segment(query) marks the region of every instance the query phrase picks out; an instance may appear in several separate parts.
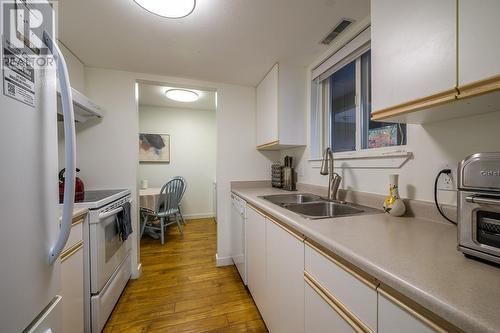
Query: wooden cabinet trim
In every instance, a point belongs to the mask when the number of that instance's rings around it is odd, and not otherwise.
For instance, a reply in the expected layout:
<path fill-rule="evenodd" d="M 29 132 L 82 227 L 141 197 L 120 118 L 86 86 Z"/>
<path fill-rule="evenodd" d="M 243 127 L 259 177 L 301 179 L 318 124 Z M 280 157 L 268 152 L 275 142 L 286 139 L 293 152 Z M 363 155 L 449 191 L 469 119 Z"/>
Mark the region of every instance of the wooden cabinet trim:
<path fill-rule="evenodd" d="M 79 251 L 79 250 L 83 248 L 83 244 L 84 244 L 83 240 L 82 240 L 66 250 L 67 251 L 63 251 L 60 256 L 61 262 L 63 262 Z"/>
<path fill-rule="evenodd" d="M 358 280 L 362 282 L 370 288 L 376 290 L 379 284 L 379 281 L 350 263 L 324 247 L 309 239 L 305 239 L 305 244 L 311 247 L 311 248 L 319 253 L 336 265 L 342 269 L 347 272 Z"/>
<path fill-rule="evenodd" d="M 271 222 L 273 223 L 282 229 L 301 242 L 303 242 L 305 238 L 302 234 L 289 227 L 280 221 L 275 219 L 274 217 L 268 215 L 266 218 Z"/>
<path fill-rule="evenodd" d="M 268 143 L 262 144 L 257 146 L 257 149 L 263 149 L 272 147 L 276 145 L 279 145 L 279 140 L 276 140 Z"/>
<path fill-rule="evenodd" d="M 85 216 L 83 216 L 83 217 L 75 219 L 73 219 L 71 226 L 73 227 L 84 222 L 85 218 Z"/>
<path fill-rule="evenodd" d="M 268 213 L 250 203 L 247 203 L 253 210 L 278 226 L 300 241 L 303 242 L 305 238 L 304 235 L 285 224 L 274 217 Z"/>
<path fill-rule="evenodd" d="M 327 290 L 312 276 L 308 273 L 304 271 L 304 279 L 307 284 L 336 312 L 345 321 L 358 333 L 374 333 L 367 325 L 362 322 L 342 303 L 333 295 Z"/>
<path fill-rule="evenodd" d="M 247 203 L 248 206 L 257 213 L 262 216 L 266 218 L 267 218 L 267 215 L 259 208 L 250 203 Z"/>
<path fill-rule="evenodd" d="M 458 95 L 458 89 L 455 88 L 442 92 L 429 96 L 404 103 L 391 107 L 379 110 L 373 111 L 372 114 L 372 120 L 376 121 L 385 119 L 391 117 L 414 112 L 426 109 L 450 102 L 456 100 Z"/>
<path fill-rule="evenodd" d="M 385 284 L 381 284 L 377 290 L 384 297 L 429 327 L 439 333 L 463 333 L 465 332 L 451 324 L 414 301 L 398 292 Z"/>
<path fill-rule="evenodd" d="M 459 94 L 458 95 L 458 99 L 468 98 L 484 94 L 495 91 L 500 90 L 500 74 L 492 77 L 482 80 L 458 87 Z"/>

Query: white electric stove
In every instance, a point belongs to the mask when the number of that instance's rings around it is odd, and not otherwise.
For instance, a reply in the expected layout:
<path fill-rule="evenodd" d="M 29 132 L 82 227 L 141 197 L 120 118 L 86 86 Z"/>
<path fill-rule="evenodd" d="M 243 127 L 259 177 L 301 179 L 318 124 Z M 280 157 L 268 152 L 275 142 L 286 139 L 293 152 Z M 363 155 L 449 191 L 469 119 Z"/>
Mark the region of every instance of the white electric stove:
<path fill-rule="evenodd" d="M 131 201 L 131 191 L 124 189 L 115 190 L 97 190 L 85 191 L 83 199 L 75 202 L 75 208 L 87 208 L 89 212 L 88 222 L 84 224 L 84 248 L 85 296 L 85 332 L 100 333 L 104 327 L 112 311 L 131 275 L 130 251 L 131 245 L 131 240 L 121 241 L 116 221 L 116 215 L 121 212 L 123 203 Z"/>

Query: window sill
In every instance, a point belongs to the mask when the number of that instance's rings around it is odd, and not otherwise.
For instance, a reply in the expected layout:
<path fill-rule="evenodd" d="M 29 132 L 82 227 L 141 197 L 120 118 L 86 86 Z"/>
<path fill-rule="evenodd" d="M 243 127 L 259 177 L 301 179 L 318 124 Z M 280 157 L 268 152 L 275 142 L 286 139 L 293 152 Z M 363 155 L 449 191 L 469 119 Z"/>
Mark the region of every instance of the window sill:
<path fill-rule="evenodd" d="M 402 167 L 414 154 L 401 146 L 396 148 L 380 148 L 358 151 L 350 152 L 334 153 L 335 167 L 338 168 L 351 168 L 374 169 L 397 169 Z M 312 168 L 320 168 L 322 159 L 311 159 L 308 161 L 312 164 Z"/>

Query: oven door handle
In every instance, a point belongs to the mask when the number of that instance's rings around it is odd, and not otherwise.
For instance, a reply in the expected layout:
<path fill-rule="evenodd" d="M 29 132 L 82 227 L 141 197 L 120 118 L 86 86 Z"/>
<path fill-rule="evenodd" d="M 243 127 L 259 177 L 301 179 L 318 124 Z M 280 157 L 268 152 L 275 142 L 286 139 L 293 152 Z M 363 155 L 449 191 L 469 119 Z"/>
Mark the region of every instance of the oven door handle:
<path fill-rule="evenodd" d="M 118 208 L 111 210 L 112 211 L 103 212 L 98 215 L 99 220 L 101 221 L 109 217 L 117 214 L 123 211 L 123 209 L 122 207 L 118 207 Z M 127 201 L 130 203 L 131 203 L 131 201 Z"/>
<path fill-rule="evenodd" d="M 477 196 L 470 196 L 466 197 L 466 202 L 473 203 L 481 204 L 496 205 L 500 205 L 500 198 L 498 199 L 493 198 L 489 197 Z"/>

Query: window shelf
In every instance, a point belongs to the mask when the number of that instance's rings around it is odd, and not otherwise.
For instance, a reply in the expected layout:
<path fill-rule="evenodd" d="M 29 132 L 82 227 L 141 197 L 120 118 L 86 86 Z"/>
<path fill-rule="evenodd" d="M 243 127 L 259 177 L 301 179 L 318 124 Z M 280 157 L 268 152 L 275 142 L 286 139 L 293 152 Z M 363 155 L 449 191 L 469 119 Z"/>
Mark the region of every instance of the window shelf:
<path fill-rule="evenodd" d="M 399 147 L 399 149 L 390 150 L 382 149 L 377 149 L 373 151 L 360 151 L 340 153 L 334 154 L 335 167 L 349 169 L 349 168 L 370 169 L 400 169 L 407 161 L 413 157 L 413 153 Z M 314 169 L 319 169 L 321 166 L 321 159 L 311 159 L 309 161 Z"/>

